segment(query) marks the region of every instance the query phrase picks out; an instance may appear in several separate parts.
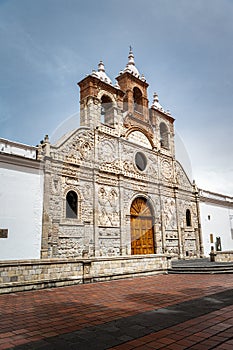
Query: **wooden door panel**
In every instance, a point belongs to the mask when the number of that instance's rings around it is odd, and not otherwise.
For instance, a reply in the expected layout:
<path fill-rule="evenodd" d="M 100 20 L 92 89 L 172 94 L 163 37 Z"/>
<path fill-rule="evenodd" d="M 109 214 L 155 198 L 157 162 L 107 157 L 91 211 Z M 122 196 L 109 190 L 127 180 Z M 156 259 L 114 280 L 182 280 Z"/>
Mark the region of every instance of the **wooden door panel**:
<path fill-rule="evenodd" d="M 153 221 L 151 211 L 146 199 L 139 197 L 134 200 L 131 206 L 130 215 L 131 213 L 131 254 L 154 254 L 154 242 Z"/>
<path fill-rule="evenodd" d="M 132 218 L 131 223 L 131 251 L 132 255 L 137 254 L 154 254 L 154 246 L 153 227 L 153 223 L 152 218 L 149 218 L 137 217 L 137 219 Z"/>

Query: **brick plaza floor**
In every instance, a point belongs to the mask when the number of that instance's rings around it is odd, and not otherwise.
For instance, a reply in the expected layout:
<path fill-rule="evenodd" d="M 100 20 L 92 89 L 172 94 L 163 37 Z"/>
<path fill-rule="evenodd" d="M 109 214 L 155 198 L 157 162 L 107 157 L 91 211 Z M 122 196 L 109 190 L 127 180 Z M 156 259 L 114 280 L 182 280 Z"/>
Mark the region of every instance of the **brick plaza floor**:
<path fill-rule="evenodd" d="M 116 350 L 123 349 L 168 349 L 172 350 L 189 349 L 222 349 L 226 350 L 233 349 L 233 275 L 229 274 L 222 275 L 162 275 L 58 288 L 0 295 L 0 349 L 63 349 L 91 350 L 106 349 Z"/>

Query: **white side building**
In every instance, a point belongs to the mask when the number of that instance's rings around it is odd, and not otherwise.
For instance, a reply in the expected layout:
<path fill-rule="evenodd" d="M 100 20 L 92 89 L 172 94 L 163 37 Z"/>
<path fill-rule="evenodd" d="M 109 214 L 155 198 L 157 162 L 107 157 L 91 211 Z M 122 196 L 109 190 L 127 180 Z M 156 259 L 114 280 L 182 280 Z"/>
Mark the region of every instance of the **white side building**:
<path fill-rule="evenodd" d="M 37 147 L 30 146 L 10 141 L 4 139 L 0 139 L 0 230 L 0 260 L 36 259 L 40 258 L 41 242 L 42 220 L 43 194 L 43 171 L 40 167 L 40 163 L 37 159 Z"/>
<path fill-rule="evenodd" d="M 226 251 L 233 250 L 233 197 L 218 194 L 204 190 L 200 190 L 200 207 L 201 225 L 203 241 L 204 248 L 204 252 L 205 256 L 208 256 L 211 250 L 211 247 L 218 251 Z"/>

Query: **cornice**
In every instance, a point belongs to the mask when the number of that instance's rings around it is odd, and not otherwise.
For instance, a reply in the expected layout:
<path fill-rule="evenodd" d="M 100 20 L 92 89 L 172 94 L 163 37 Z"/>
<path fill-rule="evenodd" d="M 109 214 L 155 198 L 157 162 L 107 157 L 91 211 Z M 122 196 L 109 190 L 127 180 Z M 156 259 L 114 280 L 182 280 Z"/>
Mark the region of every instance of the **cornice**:
<path fill-rule="evenodd" d="M 40 169 L 42 165 L 41 161 L 28 158 L 20 157 L 22 156 L 13 155 L 1 152 L 0 153 L 0 165 L 1 167 L 1 163 L 9 164 L 19 166 L 21 166 L 33 169 Z"/>

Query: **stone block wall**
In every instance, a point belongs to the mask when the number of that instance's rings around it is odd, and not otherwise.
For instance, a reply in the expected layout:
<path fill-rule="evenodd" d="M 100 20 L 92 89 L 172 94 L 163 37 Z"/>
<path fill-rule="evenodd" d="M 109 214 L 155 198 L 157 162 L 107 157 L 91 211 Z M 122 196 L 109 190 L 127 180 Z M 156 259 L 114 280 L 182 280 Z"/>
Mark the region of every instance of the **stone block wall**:
<path fill-rule="evenodd" d="M 99 258 L 92 260 L 90 265 L 86 268 L 84 276 L 85 281 L 93 282 L 98 281 L 109 280 L 122 278 L 133 277 L 144 275 L 151 275 L 161 273 L 166 273 L 168 266 L 167 257 L 163 255 L 136 255 L 138 256 L 122 257 L 115 257 L 111 259 L 107 258 Z M 86 264 L 90 263 L 87 260 Z"/>
<path fill-rule="evenodd" d="M 217 251 L 219 252 L 215 252 L 215 261 L 218 262 L 233 262 L 233 251 Z"/>
<path fill-rule="evenodd" d="M 86 283 L 139 276 L 163 273 L 167 273 L 168 265 L 168 261 L 166 255 L 141 255 L 139 256 L 104 257 L 84 259 L 49 259 L 0 262 L 0 294 L 21 291 L 55 287 Z"/>
<path fill-rule="evenodd" d="M 0 262 L 0 293 L 16 292 L 19 291 L 37 289 L 68 285 L 82 283 L 83 273 L 83 266 L 81 261 L 69 260 L 47 259 L 45 260 L 32 260 Z"/>

